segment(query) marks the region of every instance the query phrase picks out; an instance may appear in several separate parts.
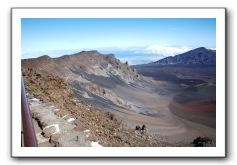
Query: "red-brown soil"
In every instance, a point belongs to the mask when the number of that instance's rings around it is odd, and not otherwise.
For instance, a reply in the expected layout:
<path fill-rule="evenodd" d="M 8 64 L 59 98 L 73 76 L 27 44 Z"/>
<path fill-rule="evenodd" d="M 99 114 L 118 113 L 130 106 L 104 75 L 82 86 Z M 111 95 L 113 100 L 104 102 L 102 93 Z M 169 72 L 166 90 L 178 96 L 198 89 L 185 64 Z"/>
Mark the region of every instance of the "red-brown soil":
<path fill-rule="evenodd" d="M 214 101 L 196 101 L 185 103 L 179 103 L 172 101 L 169 106 L 171 111 L 172 112 L 176 115 L 185 119 L 202 124 L 215 128 L 216 126 L 216 102 Z"/>

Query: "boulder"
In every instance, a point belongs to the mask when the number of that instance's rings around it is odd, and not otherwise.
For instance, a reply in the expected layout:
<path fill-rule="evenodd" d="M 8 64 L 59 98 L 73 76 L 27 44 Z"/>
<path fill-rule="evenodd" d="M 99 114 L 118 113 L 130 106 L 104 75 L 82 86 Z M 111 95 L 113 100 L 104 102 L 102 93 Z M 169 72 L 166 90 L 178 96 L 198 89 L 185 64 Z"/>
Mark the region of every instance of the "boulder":
<path fill-rule="evenodd" d="M 58 147 L 60 146 L 59 140 L 61 135 L 58 133 L 51 135 L 49 141 L 53 146 Z"/>
<path fill-rule="evenodd" d="M 50 138 L 50 136 L 59 132 L 59 129 L 58 124 L 56 124 L 48 126 L 43 129 L 42 134 L 44 137 Z"/>

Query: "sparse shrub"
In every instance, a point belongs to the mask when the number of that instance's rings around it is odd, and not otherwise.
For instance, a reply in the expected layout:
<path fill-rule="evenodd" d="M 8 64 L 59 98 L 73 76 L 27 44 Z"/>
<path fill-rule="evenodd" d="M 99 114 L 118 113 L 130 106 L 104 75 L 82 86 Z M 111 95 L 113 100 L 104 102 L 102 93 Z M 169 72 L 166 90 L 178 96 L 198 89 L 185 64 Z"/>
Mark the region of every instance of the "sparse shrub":
<path fill-rule="evenodd" d="M 50 95 L 49 96 L 49 101 L 53 102 L 56 101 L 56 98 Z"/>
<path fill-rule="evenodd" d="M 107 115 L 110 120 L 116 120 L 115 115 L 113 113 L 107 112 Z"/>
<path fill-rule="evenodd" d="M 200 137 L 195 138 L 192 143 L 194 146 L 195 147 L 205 147 L 208 143 L 212 143 L 212 140 L 210 138 L 206 137 L 202 137 L 198 136 Z"/>
<path fill-rule="evenodd" d="M 135 129 L 136 130 L 141 130 L 141 127 L 137 125 Z"/>
<path fill-rule="evenodd" d="M 146 125 L 143 124 L 141 130 L 146 130 Z"/>
<path fill-rule="evenodd" d="M 113 125 L 110 123 L 105 123 L 101 126 L 110 131 L 111 131 L 115 130 L 114 129 Z"/>
<path fill-rule="evenodd" d="M 112 112 L 110 115 L 110 119 L 113 120 L 115 119 L 114 113 L 113 115 Z"/>
<path fill-rule="evenodd" d="M 36 77 L 41 77 L 41 74 L 37 73 L 36 72 Z"/>
<path fill-rule="evenodd" d="M 107 94 L 106 93 L 105 89 L 103 87 L 103 95 Z"/>
<path fill-rule="evenodd" d="M 135 130 L 145 131 L 146 129 L 146 125 L 143 124 L 141 128 L 138 124 L 135 128 Z"/>
<path fill-rule="evenodd" d="M 28 82 L 30 81 L 25 80 L 25 88 L 29 91 L 30 91 L 37 96 L 44 96 L 44 93 L 39 89 L 32 84 Z"/>

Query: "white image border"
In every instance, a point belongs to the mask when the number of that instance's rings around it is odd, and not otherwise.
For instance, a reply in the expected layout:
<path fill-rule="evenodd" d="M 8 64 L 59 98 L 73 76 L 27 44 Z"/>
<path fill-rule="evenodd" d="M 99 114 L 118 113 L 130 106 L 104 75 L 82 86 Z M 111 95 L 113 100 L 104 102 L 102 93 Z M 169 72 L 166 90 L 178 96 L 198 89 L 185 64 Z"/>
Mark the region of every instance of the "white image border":
<path fill-rule="evenodd" d="M 225 8 L 13 8 L 12 11 L 12 78 L 12 114 L 11 118 L 12 124 L 12 157 L 226 157 L 226 107 L 225 103 L 226 97 L 225 85 L 226 78 L 225 74 L 226 70 L 225 61 L 226 61 L 225 34 L 225 15 L 226 11 Z M 216 147 L 99 147 L 101 148 L 93 147 L 21 147 L 21 67 L 21 18 L 216 18 L 216 129 Z"/>

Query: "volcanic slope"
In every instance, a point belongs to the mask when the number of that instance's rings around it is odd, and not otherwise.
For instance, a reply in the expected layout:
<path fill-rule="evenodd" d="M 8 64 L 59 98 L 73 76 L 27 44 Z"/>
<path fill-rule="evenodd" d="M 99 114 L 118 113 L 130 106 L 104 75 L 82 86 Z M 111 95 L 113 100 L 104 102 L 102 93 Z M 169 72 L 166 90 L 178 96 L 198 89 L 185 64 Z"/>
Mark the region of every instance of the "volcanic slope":
<path fill-rule="evenodd" d="M 96 111 L 91 105 L 77 99 L 70 88 L 68 86 L 67 82 L 58 76 L 41 74 L 32 69 L 23 69 L 23 77 L 26 90 L 26 94 L 28 101 L 32 118 L 34 124 L 35 132 L 39 147 L 91 147 L 100 147 L 101 145 L 107 147 L 117 147 L 126 146 L 130 147 L 141 146 L 166 146 L 163 140 L 156 137 L 155 138 L 149 135 L 143 130 L 128 129 L 120 120 L 118 120 L 113 113 Z"/>
<path fill-rule="evenodd" d="M 123 63 L 117 59 L 113 54 L 109 54 L 105 55 L 101 54 L 97 51 L 84 51 L 71 55 L 67 55 L 57 58 L 51 58 L 48 56 L 42 56 L 38 58 L 22 60 L 22 67 L 29 70 L 32 69 L 43 75 L 52 75 L 57 76 L 65 80 L 69 84 L 70 88 L 78 99 L 86 102 L 93 106 L 97 111 L 111 112 L 120 120 L 121 120 L 125 123 L 127 127 L 135 129 L 137 125 L 142 126 L 144 123 L 148 132 L 152 135 L 163 138 L 167 145 L 176 146 L 190 146 L 193 139 L 199 136 L 207 136 L 214 140 L 215 140 L 215 129 L 205 125 L 181 118 L 173 114 L 169 109 L 169 105 L 172 100 L 172 96 L 176 91 L 176 87 L 166 83 L 154 80 L 151 78 L 145 77 L 137 73 L 136 69 L 130 67 L 127 63 Z"/>

